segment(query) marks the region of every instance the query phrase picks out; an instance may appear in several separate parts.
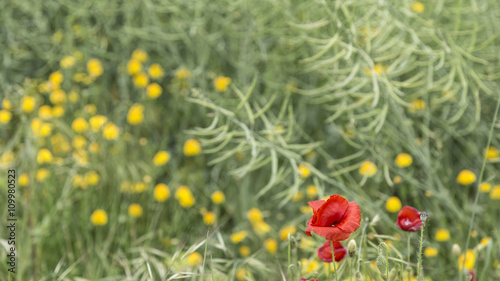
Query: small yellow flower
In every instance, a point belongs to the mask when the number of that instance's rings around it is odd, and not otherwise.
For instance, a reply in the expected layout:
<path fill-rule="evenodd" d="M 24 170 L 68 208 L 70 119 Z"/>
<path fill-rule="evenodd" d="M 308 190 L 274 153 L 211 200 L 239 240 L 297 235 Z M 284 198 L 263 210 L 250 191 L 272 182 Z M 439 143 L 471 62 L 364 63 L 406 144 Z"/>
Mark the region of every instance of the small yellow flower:
<path fill-rule="evenodd" d="M 465 169 L 464 169 L 457 175 L 456 182 L 462 185 L 469 185 L 475 182 L 476 180 L 476 176 L 472 171 Z"/>
<path fill-rule="evenodd" d="M 486 246 L 487 246 L 487 244 L 493 239 L 490 237 L 484 237 L 486 238 L 482 238 L 480 242 L 481 245 Z"/>
<path fill-rule="evenodd" d="M 181 206 L 185 208 L 188 208 L 193 206 L 195 202 L 195 200 L 189 188 L 186 186 L 180 185 L 176 191 L 175 196 Z"/>
<path fill-rule="evenodd" d="M 271 229 L 269 225 L 263 221 L 258 221 L 252 224 L 253 228 L 253 229 L 258 235 L 262 236 L 269 232 Z"/>
<path fill-rule="evenodd" d="M 188 139 L 184 144 L 183 149 L 184 155 L 189 156 L 193 156 L 197 155 L 201 153 L 201 146 L 199 142 L 197 140 L 193 139 Z"/>
<path fill-rule="evenodd" d="M 236 274 L 236 279 L 240 281 L 248 280 L 247 279 L 248 275 L 249 277 L 249 273 L 246 269 L 242 268 L 239 268 L 236 273 L 235 276 Z"/>
<path fill-rule="evenodd" d="M 149 84 L 146 89 L 146 93 L 149 98 L 154 99 L 158 98 L 162 93 L 162 89 L 160 85 L 156 83 L 151 83 L 153 84 Z"/>
<path fill-rule="evenodd" d="M 163 202 L 167 200 L 170 196 L 170 191 L 169 187 L 166 184 L 160 183 L 156 185 L 154 191 L 154 196 L 155 200 L 159 202 Z"/>
<path fill-rule="evenodd" d="M 104 210 L 100 209 L 96 209 L 92 214 L 90 219 L 92 224 L 96 226 L 101 226 L 106 225 L 108 221 L 108 217 L 107 213 Z"/>
<path fill-rule="evenodd" d="M 94 171 L 90 171 L 85 174 L 84 179 L 85 183 L 86 183 L 93 186 L 98 184 L 100 180 L 100 177 L 98 173 Z"/>
<path fill-rule="evenodd" d="M 53 107 L 51 113 L 53 117 L 58 118 L 64 115 L 65 111 L 65 110 L 62 106 L 58 105 Z"/>
<path fill-rule="evenodd" d="M 247 246 L 242 246 L 239 248 L 239 252 L 242 257 L 246 257 L 250 255 L 251 251 L 249 247 Z"/>
<path fill-rule="evenodd" d="M 84 136 L 78 135 L 73 138 L 72 143 L 73 148 L 78 149 L 82 149 L 87 145 L 87 141 Z"/>
<path fill-rule="evenodd" d="M 96 113 L 97 109 L 97 107 L 93 104 L 88 104 L 84 106 L 84 110 L 91 115 L 94 115 Z"/>
<path fill-rule="evenodd" d="M 359 169 L 359 173 L 363 176 L 372 177 L 377 171 L 377 167 L 373 162 L 369 161 L 365 161 L 363 162 L 362 162 L 360 167 Z"/>
<path fill-rule="evenodd" d="M 308 274 L 312 273 L 316 271 L 320 268 L 320 265 L 318 261 L 314 259 L 310 261 L 304 258 L 302 259 L 301 260 L 301 273 L 304 274 Z"/>
<path fill-rule="evenodd" d="M 12 110 L 12 105 L 9 99 L 5 97 L 2 101 L 2 108 L 6 110 Z"/>
<path fill-rule="evenodd" d="M 143 213 L 143 209 L 141 206 L 141 205 L 134 203 L 129 206 L 128 211 L 129 216 L 133 218 L 137 218 L 141 217 Z"/>
<path fill-rule="evenodd" d="M 316 186 L 314 185 L 309 185 L 308 187 L 307 185 L 306 192 L 307 196 L 309 199 L 313 199 L 317 197 L 318 195 L 318 191 Z"/>
<path fill-rule="evenodd" d="M 29 176 L 25 173 L 24 173 L 20 175 L 19 180 L 19 185 L 25 187 L 23 186 L 27 186 L 29 183 Z"/>
<path fill-rule="evenodd" d="M 191 72 L 186 67 L 182 67 L 175 71 L 175 77 L 180 80 L 184 80 L 190 78 L 191 76 Z"/>
<path fill-rule="evenodd" d="M 21 99 L 21 110 L 26 113 L 30 113 L 30 112 L 34 111 L 34 110 L 36 106 L 36 100 L 34 97 L 30 96 L 26 96 Z"/>
<path fill-rule="evenodd" d="M 76 187 L 78 187 L 82 189 L 86 189 L 87 188 L 87 184 L 84 181 L 83 177 L 81 175 L 77 174 L 73 177 L 72 182 L 72 184 Z"/>
<path fill-rule="evenodd" d="M 53 158 L 52 153 L 47 149 L 44 148 L 40 150 L 37 155 L 37 161 L 39 164 L 50 163 L 52 162 Z"/>
<path fill-rule="evenodd" d="M 264 241 L 264 246 L 267 251 L 271 254 L 275 254 L 277 251 L 278 244 L 276 240 L 274 239 L 269 238 Z"/>
<path fill-rule="evenodd" d="M 492 146 L 489 147 L 489 148 L 484 151 L 484 153 L 486 157 L 489 161 L 491 159 L 498 158 L 500 155 L 500 154 L 497 148 Z"/>
<path fill-rule="evenodd" d="M 151 78 L 155 79 L 159 79 L 159 78 L 163 77 L 164 73 L 163 69 L 162 68 L 159 64 L 155 63 L 156 64 L 152 64 L 148 69 L 148 73 Z"/>
<path fill-rule="evenodd" d="M 237 244 L 241 242 L 246 238 L 248 234 L 247 231 L 243 230 L 244 231 L 237 232 L 230 235 L 230 240 L 233 244 Z"/>
<path fill-rule="evenodd" d="M 99 152 L 100 147 L 98 143 L 93 142 L 91 143 L 90 143 L 89 147 L 89 151 L 93 153 L 94 153 L 94 154 Z"/>
<path fill-rule="evenodd" d="M 423 13 L 425 9 L 425 8 L 424 4 L 418 1 L 415 1 L 411 6 L 411 10 L 412 10 L 417 13 Z"/>
<path fill-rule="evenodd" d="M 228 87 L 231 83 L 231 79 L 227 77 L 223 76 L 218 76 L 214 81 L 214 86 L 215 90 L 219 92 L 223 92 L 227 90 Z"/>
<path fill-rule="evenodd" d="M 479 191 L 483 193 L 487 193 L 491 191 L 492 185 L 490 183 L 484 182 L 479 185 Z"/>
<path fill-rule="evenodd" d="M 68 96 L 68 98 L 71 103 L 75 103 L 78 102 L 79 98 L 78 92 L 77 94 L 75 91 L 71 91 Z"/>
<path fill-rule="evenodd" d="M 399 198 L 394 196 L 388 198 L 385 205 L 386 210 L 392 213 L 398 212 L 401 209 L 402 205 L 402 204 Z"/>
<path fill-rule="evenodd" d="M 144 106 L 140 104 L 134 104 L 129 110 L 127 115 L 127 119 L 128 123 L 132 125 L 136 125 L 142 122 L 144 118 Z"/>
<path fill-rule="evenodd" d="M 435 235 L 435 240 L 441 242 L 448 241 L 450 238 L 450 234 L 448 230 L 444 229 L 438 229 Z"/>
<path fill-rule="evenodd" d="M 167 164 L 170 159 L 170 154 L 166 151 L 160 151 L 156 153 L 153 159 L 153 162 L 155 166 L 161 166 Z"/>
<path fill-rule="evenodd" d="M 112 123 L 107 123 L 109 124 L 106 124 L 103 130 L 103 135 L 105 139 L 109 140 L 113 140 L 118 138 L 119 134 L 120 131 L 118 127 Z"/>
<path fill-rule="evenodd" d="M 412 113 L 414 113 L 425 110 L 426 109 L 426 105 L 425 101 L 424 101 L 420 99 L 415 99 L 410 102 L 411 104 L 409 111 Z"/>
<path fill-rule="evenodd" d="M 132 59 L 128 61 L 127 66 L 127 70 L 129 75 L 134 75 L 138 73 L 142 70 L 142 65 L 141 61 L 134 59 Z"/>
<path fill-rule="evenodd" d="M 221 204 L 225 202 L 225 194 L 223 192 L 219 191 L 216 191 L 211 194 L 211 199 L 214 204 Z"/>
<path fill-rule="evenodd" d="M 202 264 L 203 260 L 203 258 L 201 254 L 197 252 L 192 252 L 194 253 L 189 254 L 187 258 L 188 258 L 188 264 L 191 266 L 198 266 Z"/>
<path fill-rule="evenodd" d="M 139 139 L 139 144 L 142 146 L 146 146 L 148 142 L 149 141 L 145 138 L 143 137 Z"/>
<path fill-rule="evenodd" d="M 413 161 L 412 157 L 409 154 L 405 153 L 399 153 L 395 159 L 395 164 L 399 167 L 403 167 L 401 168 L 407 167 L 411 165 Z"/>
<path fill-rule="evenodd" d="M 477 237 L 477 233 L 478 234 L 476 230 L 472 230 L 471 233 L 471 237 L 473 238 Z"/>
<path fill-rule="evenodd" d="M 296 230 L 296 227 L 293 225 L 289 226 L 286 226 L 282 228 L 279 232 L 279 236 L 281 240 L 286 240 L 288 238 L 288 234 L 292 235 L 295 234 Z"/>
<path fill-rule="evenodd" d="M 305 165 L 300 164 L 298 167 L 299 176 L 302 178 L 306 178 L 310 176 L 311 172 L 309 168 L 308 169 L 309 164 L 307 163 L 303 164 Z"/>
<path fill-rule="evenodd" d="M 90 59 L 87 63 L 87 71 L 91 77 L 95 78 L 101 76 L 103 73 L 103 69 L 101 63 L 98 59 L 92 58 L 94 59 Z"/>
<path fill-rule="evenodd" d="M 76 61 L 75 57 L 71 56 L 66 56 L 60 61 L 60 65 L 63 69 L 72 67 L 75 63 Z"/>
<path fill-rule="evenodd" d="M 308 205 L 304 205 L 306 206 L 301 206 L 300 209 L 301 212 L 306 214 L 309 213 L 313 213 L 313 212 L 312 208 Z"/>
<path fill-rule="evenodd" d="M 82 133 L 88 130 L 89 126 L 87 121 L 85 119 L 81 118 L 76 118 L 72 123 L 72 128 L 75 132 L 80 133 Z"/>
<path fill-rule="evenodd" d="M 40 136 L 45 137 L 50 135 L 52 131 L 52 125 L 47 123 L 43 123 L 40 125 L 39 132 Z"/>
<path fill-rule="evenodd" d="M 465 254 L 460 255 L 460 256 L 458 260 L 458 264 L 459 270 L 462 270 L 464 267 L 464 260 L 465 262 L 465 268 L 469 270 L 475 269 L 474 268 L 474 267 L 476 259 L 476 255 L 474 251 L 470 249 L 468 249 Z"/>
<path fill-rule="evenodd" d="M 1 110 L 0 111 L 0 123 L 4 124 L 8 124 L 10 121 L 12 117 L 12 114 L 8 111 L 3 109 Z"/>
<path fill-rule="evenodd" d="M 133 78 L 134 85 L 139 88 L 143 88 L 147 86 L 149 82 L 149 78 L 148 77 L 145 73 L 141 72 L 135 74 Z"/>
<path fill-rule="evenodd" d="M 49 76 L 49 80 L 53 86 L 56 86 L 53 88 L 59 88 L 59 85 L 64 81 L 64 77 L 60 70 L 52 73 Z"/>
<path fill-rule="evenodd" d="M 146 189 L 147 191 L 148 185 L 146 183 L 142 182 L 139 182 L 135 184 L 133 188 L 135 189 L 133 191 L 137 193 L 141 193 L 145 191 Z"/>
<path fill-rule="evenodd" d="M 490 198 L 494 200 L 500 200 L 500 185 L 495 185 L 491 191 L 490 194 Z"/>
<path fill-rule="evenodd" d="M 247 217 L 250 221 L 252 224 L 263 220 L 263 216 L 261 212 L 258 208 L 251 208 L 247 213 Z"/>
<path fill-rule="evenodd" d="M 438 254 L 438 249 L 437 249 L 433 247 L 427 247 L 424 252 L 424 256 L 427 257 L 436 257 Z"/>
<path fill-rule="evenodd" d="M 217 220 L 216 214 L 213 212 L 205 212 L 207 213 L 203 214 L 203 220 L 205 224 L 209 226 L 214 224 Z"/>
<path fill-rule="evenodd" d="M 95 115 L 89 119 L 90 126 L 93 132 L 98 132 L 101 128 L 107 121 L 107 117 L 105 116 L 99 115 Z"/>
<path fill-rule="evenodd" d="M 144 51 L 140 49 L 135 49 L 137 50 L 134 50 L 131 57 L 133 58 L 131 59 L 139 60 L 137 61 L 143 62 L 147 61 L 148 58 L 148 54 Z"/>
<path fill-rule="evenodd" d="M 402 178 L 399 176 L 395 176 L 393 180 L 394 184 L 398 184 L 402 182 Z"/>
<path fill-rule="evenodd" d="M 303 192 L 299 190 L 300 191 L 298 191 L 291 197 L 291 201 L 294 202 L 296 202 L 302 199 L 303 197 Z"/>

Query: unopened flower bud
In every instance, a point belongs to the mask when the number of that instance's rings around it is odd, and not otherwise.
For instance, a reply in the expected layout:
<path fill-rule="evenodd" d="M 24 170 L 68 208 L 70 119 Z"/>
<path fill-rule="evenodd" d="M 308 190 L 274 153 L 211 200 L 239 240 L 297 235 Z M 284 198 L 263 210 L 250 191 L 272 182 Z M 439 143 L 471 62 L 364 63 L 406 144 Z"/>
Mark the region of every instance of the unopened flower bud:
<path fill-rule="evenodd" d="M 355 273 L 355 281 L 363 281 L 363 277 L 361 273 L 361 271 L 360 273 L 359 271 Z"/>
<path fill-rule="evenodd" d="M 456 256 L 459 256 L 461 253 L 461 249 L 459 245 L 455 243 L 455 244 L 452 245 L 452 254 Z"/>
<path fill-rule="evenodd" d="M 392 268 L 389 274 L 389 276 L 388 280 L 391 281 L 395 281 L 398 276 L 398 273 L 396 269 L 394 268 Z"/>
<path fill-rule="evenodd" d="M 347 249 L 350 257 L 354 257 L 354 256 L 356 253 L 357 246 L 355 240 L 350 240 L 347 246 Z"/>
<path fill-rule="evenodd" d="M 420 217 L 421 221 L 425 223 L 428 217 L 428 214 L 425 212 L 420 212 Z"/>

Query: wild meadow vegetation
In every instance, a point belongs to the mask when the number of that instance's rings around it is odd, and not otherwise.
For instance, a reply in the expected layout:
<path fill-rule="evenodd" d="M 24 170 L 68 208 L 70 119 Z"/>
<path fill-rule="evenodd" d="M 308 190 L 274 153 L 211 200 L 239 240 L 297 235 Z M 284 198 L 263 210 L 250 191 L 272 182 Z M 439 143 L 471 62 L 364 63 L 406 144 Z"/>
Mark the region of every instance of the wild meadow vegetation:
<path fill-rule="evenodd" d="M 500 122 L 499 110 L 500 50 L 500 2 L 495 0 L 354 0 L 340 1 L 156 0 L 136 1 L 4 0 L 0 12 L 0 194 L 2 226 L 0 233 L 0 280 L 337 280 L 500 280 Z M 16 274 L 8 273 L 7 174 L 10 168 L 16 172 Z"/>

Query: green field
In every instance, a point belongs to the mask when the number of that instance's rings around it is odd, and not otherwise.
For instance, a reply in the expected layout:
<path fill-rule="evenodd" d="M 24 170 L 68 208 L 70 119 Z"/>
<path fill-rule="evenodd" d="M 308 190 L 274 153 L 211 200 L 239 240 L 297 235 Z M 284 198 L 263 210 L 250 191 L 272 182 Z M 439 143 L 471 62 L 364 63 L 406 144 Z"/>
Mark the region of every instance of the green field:
<path fill-rule="evenodd" d="M 249 0 L 148 0 L 142 1 L 0 0 L 0 26 L 0 281 L 13 280 L 294 280 L 419 280 L 500 280 L 500 37 L 500 1 L 494 0 L 349 0 L 345 1 Z M 321 225 L 331 231 L 346 231 L 340 218 L 352 218 L 353 206 L 345 200 L 358 203 L 362 221 L 340 240 L 349 253 L 339 262 L 324 262 L 325 237 L 316 233 Z M 413 231 L 404 231 L 395 224 L 405 205 L 429 214 L 426 221 Z M 311 237 L 306 235 L 307 224 L 316 223 Z"/>

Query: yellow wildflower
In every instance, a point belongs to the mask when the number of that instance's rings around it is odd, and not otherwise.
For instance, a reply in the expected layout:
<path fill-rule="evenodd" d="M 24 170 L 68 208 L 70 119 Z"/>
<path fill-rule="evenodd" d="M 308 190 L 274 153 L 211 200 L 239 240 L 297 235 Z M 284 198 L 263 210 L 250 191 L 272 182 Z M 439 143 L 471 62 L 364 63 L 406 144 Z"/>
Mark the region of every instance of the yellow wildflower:
<path fill-rule="evenodd" d="M 128 211 L 129 216 L 133 218 L 137 218 L 141 217 L 143 213 L 143 209 L 141 205 L 134 203 L 129 206 Z"/>
<path fill-rule="evenodd" d="M 218 76 L 214 81 L 214 86 L 215 90 L 219 92 L 223 92 L 227 90 L 228 87 L 231 83 L 231 79 L 227 77 L 223 76 Z"/>
<path fill-rule="evenodd" d="M 224 202 L 225 202 L 225 194 L 223 192 L 219 191 L 216 191 L 211 194 L 211 199 L 214 204 L 220 204 Z"/>
<path fill-rule="evenodd" d="M 134 75 L 138 73 L 142 70 L 142 65 L 141 61 L 134 59 L 132 59 L 128 61 L 127 66 L 127 70 L 129 75 Z"/>
<path fill-rule="evenodd" d="M 60 62 L 61 69 L 62 68 L 69 68 L 73 66 L 74 65 L 76 61 L 75 57 L 71 56 L 65 56 Z"/>
<path fill-rule="evenodd" d="M 118 138 L 119 134 L 119 129 L 117 126 L 110 122 L 111 123 L 106 124 L 103 130 L 103 136 L 108 140 L 113 140 Z"/>
<path fill-rule="evenodd" d="M 195 199 L 192 194 L 189 188 L 186 186 L 180 185 L 176 191 L 175 196 L 181 206 L 185 208 L 188 208 L 193 206 L 195 202 Z"/>
<path fill-rule="evenodd" d="M 107 121 L 107 117 L 105 116 L 99 115 L 95 115 L 89 119 L 90 126 L 93 132 L 98 132 L 101 128 Z"/>
<path fill-rule="evenodd" d="M 3 97 L 2 104 L 2 108 L 6 110 L 12 110 L 12 105 L 10 101 L 6 96 L 4 99 Z"/>
<path fill-rule="evenodd" d="M 416 2 L 413 2 L 411 6 L 411 10 L 412 10 L 417 13 L 423 13 L 425 9 L 425 8 L 424 4 L 418 1 L 414 1 Z"/>
<path fill-rule="evenodd" d="M 476 255 L 474 251 L 470 249 L 468 249 L 465 254 L 460 255 L 460 256 L 458 260 L 458 264 L 459 270 L 462 270 L 464 267 L 464 260 L 465 262 L 465 268 L 469 270 L 475 269 L 474 268 L 474 267 L 476 259 Z"/>
<path fill-rule="evenodd" d="M 19 185 L 22 186 L 27 186 L 29 183 L 29 176 L 25 173 L 24 173 L 20 175 L 19 180 Z"/>
<path fill-rule="evenodd" d="M 393 180 L 394 184 L 398 184 L 402 182 L 402 178 L 399 176 L 395 176 Z"/>
<path fill-rule="evenodd" d="M 191 76 L 191 72 L 186 67 L 182 67 L 175 71 L 175 77 L 180 80 L 184 80 L 190 78 Z"/>
<path fill-rule="evenodd" d="M 462 185 L 469 185 L 475 182 L 476 180 L 476 176 L 472 171 L 465 169 L 464 169 L 457 175 L 456 182 Z"/>
<path fill-rule="evenodd" d="M 170 191 L 169 187 L 166 184 L 160 183 L 156 185 L 154 191 L 154 196 L 155 200 L 159 202 L 163 202 L 166 200 L 170 197 Z"/>
<path fill-rule="evenodd" d="M 427 247 L 424 252 L 424 256 L 427 257 L 436 257 L 438 254 L 438 249 L 437 249 L 433 247 Z"/>
<path fill-rule="evenodd" d="M 84 136 L 78 135 L 74 137 L 72 141 L 72 146 L 76 149 L 82 149 L 86 146 L 87 142 L 87 141 Z"/>
<path fill-rule="evenodd" d="M 251 251 L 249 247 L 247 246 L 242 246 L 239 248 L 239 252 L 241 256 L 246 257 L 250 255 Z"/>
<path fill-rule="evenodd" d="M 187 258 L 188 258 L 188 264 L 191 266 L 198 266 L 202 264 L 203 260 L 203 258 L 201 254 L 197 252 L 192 252 L 194 253 L 189 254 Z"/>
<path fill-rule="evenodd" d="M 34 97 L 30 96 L 26 96 L 21 99 L 21 110 L 26 113 L 30 113 L 31 112 L 35 109 L 36 105 L 36 100 Z"/>
<path fill-rule="evenodd" d="M 97 109 L 95 105 L 93 104 L 88 104 L 84 106 L 84 110 L 91 115 L 94 115 L 96 113 Z"/>
<path fill-rule="evenodd" d="M 87 71 L 91 77 L 95 78 L 101 76 L 103 72 L 103 69 L 100 61 L 99 60 L 94 58 L 95 59 L 90 59 L 87 63 Z"/>
<path fill-rule="evenodd" d="M 160 85 L 156 83 L 151 83 L 153 84 L 149 84 L 146 89 L 146 93 L 149 98 L 154 99 L 158 98 L 162 93 L 162 89 Z"/>
<path fill-rule="evenodd" d="M 403 167 L 401 168 L 407 167 L 411 165 L 413 160 L 411 156 L 409 154 L 405 153 L 401 153 L 399 154 L 398 154 L 395 160 L 395 164 L 399 167 Z"/>
<path fill-rule="evenodd" d="M 450 234 L 448 230 L 444 229 L 438 229 L 435 235 L 435 240 L 441 242 L 448 241 L 450 238 Z"/>
<path fill-rule="evenodd" d="M 77 94 L 75 91 L 71 91 L 68 96 L 68 98 L 71 103 L 75 103 L 78 102 L 79 98 L 78 92 Z"/>
<path fill-rule="evenodd" d="M 58 118 L 64 115 L 65 111 L 63 107 L 59 105 L 57 105 L 53 107 L 51 113 L 53 117 Z"/>
<path fill-rule="evenodd" d="M 496 158 L 498 158 L 500 154 L 499 153 L 498 149 L 495 147 L 491 146 L 487 149 L 485 149 L 484 153 L 486 157 L 488 160 Z"/>
<path fill-rule="evenodd" d="M 108 217 L 107 213 L 104 210 L 100 209 L 96 209 L 92 214 L 90 219 L 92 224 L 96 226 L 101 226 L 106 225 L 108 221 Z"/>
<path fill-rule="evenodd" d="M 263 221 L 258 221 L 252 224 L 253 228 L 253 229 L 258 235 L 262 236 L 269 232 L 271 230 L 269 225 Z"/>
<path fill-rule="evenodd" d="M 52 154 L 48 149 L 44 148 L 40 150 L 39 151 L 37 155 L 37 161 L 39 164 L 50 163 L 52 162 L 53 158 Z"/>
<path fill-rule="evenodd" d="M 89 126 L 86 120 L 82 118 L 76 118 L 72 123 L 72 128 L 75 132 L 79 133 L 83 133 L 83 132 L 87 131 Z"/>
<path fill-rule="evenodd" d="M 373 162 L 369 161 L 365 161 L 363 162 L 362 162 L 360 167 L 359 169 L 359 173 L 363 176 L 372 177 L 377 171 L 377 167 Z"/>
<path fill-rule="evenodd" d="M 1 110 L 0 111 L 0 123 L 4 124 L 8 124 L 10 121 L 12 117 L 12 114 L 8 111 L 3 109 Z"/>
<path fill-rule="evenodd" d="M 424 101 L 420 99 L 415 99 L 410 102 L 411 104 L 410 108 L 409 109 L 410 112 L 414 113 L 425 110 L 426 109 L 426 105 L 425 101 Z"/>
<path fill-rule="evenodd" d="M 312 273 L 316 271 L 320 268 L 320 265 L 318 261 L 314 259 L 310 261 L 304 258 L 302 259 L 301 260 L 301 273 L 304 274 L 308 274 Z"/>
<path fill-rule="evenodd" d="M 90 143 L 89 147 L 89 151 L 93 153 L 98 153 L 100 148 L 99 144 L 95 142 L 91 142 L 93 143 Z"/>
<path fill-rule="evenodd" d="M 279 232 L 279 236 L 281 240 L 286 240 L 288 238 L 288 234 L 292 235 L 295 234 L 296 230 L 296 227 L 293 225 L 289 226 L 286 226 L 282 228 Z"/>
<path fill-rule="evenodd" d="M 487 193 L 490 192 L 492 185 L 490 183 L 484 182 L 479 185 L 479 191 L 483 193 Z"/>
<path fill-rule="evenodd" d="M 495 185 L 491 191 L 490 194 L 490 198 L 494 200 L 500 200 L 500 185 Z"/>
<path fill-rule="evenodd" d="M 42 182 L 46 180 L 50 175 L 50 171 L 46 170 L 48 169 L 41 169 L 37 170 L 36 173 L 35 177 L 38 182 Z"/>
<path fill-rule="evenodd" d="M 317 187 L 314 185 L 309 185 L 308 187 L 307 185 L 306 192 L 307 196 L 309 199 L 313 199 L 317 197 L 318 193 Z"/>
<path fill-rule="evenodd" d="M 133 78 L 134 85 L 139 88 L 143 88 L 147 86 L 149 82 L 149 78 L 148 77 L 145 73 L 141 72 L 135 74 Z"/>
<path fill-rule="evenodd" d="M 275 254 L 277 251 L 277 249 L 278 245 L 276 240 L 274 239 L 269 238 L 264 241 L 264 246 L 267 251 L 271 254 Z"/>
<path fill-rule="evenodd" d="M 184 154 L 187 156 L 193 156 L 197 155 L 201 153 L 201 146 L 199 142 L 197 140 L 193 139 L 189 139 L 184 143 L 183 150 Z"/>
<path fill-rule="evenodd" d="M 398 212 L 401 209 L 402 205 L 402 204 L 399 198 L 394 196 L 388 198 L 385 205 L 387 211 L 391 212 L 392 213 Z"/>
<path fill-rule="evenodd" d="M 249 277 L 249 273 L 246 269 L 242 268 L 239 268 L 236 273 L 236 279 L 240 281 L 248 280 L 247 279 L 248 275 Z"/>
<path fill-rule="evenodd" d="M 230 241 L 235 244 L 237 244 L 243 241 L 247 236 L 248 232 L 244 230 L 239 232 L 233 233 L 230 236 Z"/>
<path fill-rule="evenodd" d="M 170 154 L 166 151 L 160 151 L 156 153 L 153 159 L 153 162 L 155 166 L 161 166 L 167 164 L 170 158 Z"/>
<path fill-rule="evenodd" d="M 159 78 L 163 77 L 164 73 L 163 69 L 162 68 L 159 64 L 155 63 L 156 64 L 152 64 L 148 69 L 148 73 L 151 78 L 155 79 L 159 79 Z"/>
<path fill-rule="evenodd" d="M 131 57 L 136 60 L 140 61 L 141 62 L 145 62 L 148 58 L 148 54 L 144 51 L 140 49 L 135 49 L 137 50 L 134 50 Z"/>
<path fill-rule="evenodd" d="M 310 176 L 311 172 L 309 168 L 308 169 L 309 164 L 307 163 L 303 164 L 305 165 L 300 164 L 298 167 L 299 176 L 302 178 L 306 178 Z"/>
<path fill-rule="evenodd" d="M 64 77 L 60 70 L 52 73 L 49 76 L 49 80 L 54 88 L 55 89 L 59 88 L 59 85 L 64 81 Z"/>
<path fill-rule="evenodd" d="M 84 181 L 89 185 L 96 185 L 99 183 L 100 179 L 100 177 L 98 173 L 94 171 L 90 171 L 86 173 L 85 173 L 84 177 Z"/>
<path fill-rule="evenodd" d="M 303 192 L 299 190 L 300 191 L 298 191 L 291 197 L 291 201 L 294 202 L 296 202 L 302 199 L 303 197 Z"/>
<path fill-rule="evenodd" d="M 209 226 L 214 224 L 217 220 L 216 214 L 213 212 L 205 212 L 207 213 L 203 214 L 203 220 L 205 224 Z"/>
<path fill-rule="evenodd" d="M 261 212 L 258 208 L 251 208 L 247 213 L 247 217 L 250 221 L 252 224 L 263 220 L 263 216 Z"/>

